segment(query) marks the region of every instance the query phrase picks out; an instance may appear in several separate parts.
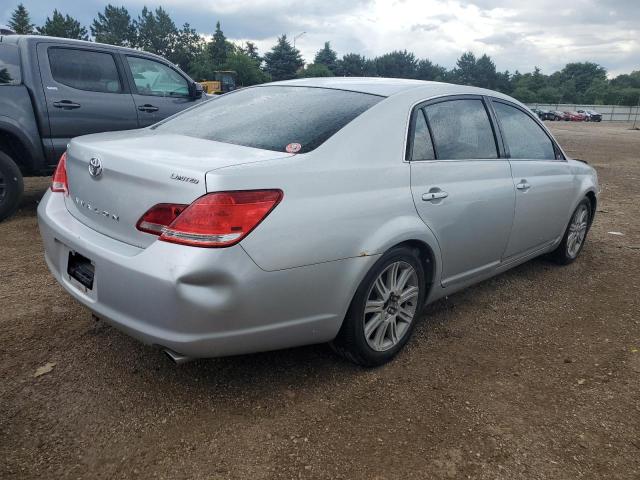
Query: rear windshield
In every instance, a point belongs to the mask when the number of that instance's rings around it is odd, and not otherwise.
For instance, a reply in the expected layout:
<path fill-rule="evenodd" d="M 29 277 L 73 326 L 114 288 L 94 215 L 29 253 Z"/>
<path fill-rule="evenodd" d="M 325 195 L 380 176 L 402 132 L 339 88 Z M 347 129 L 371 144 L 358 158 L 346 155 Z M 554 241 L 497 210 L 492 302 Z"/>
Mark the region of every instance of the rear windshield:
<path fill-rule="evenodd" d="M 155 127 L 159 131 L 263 149 L 283 152 L 304 153 L 316 148 L 356 117 L 383 99 L 379 96 L 355 92 L 321 88 L 278 86 L 266 86 L 250 88 L 231 93 L 205 103 Z"/>
<path fill-rule="evenodd" d="M 21 72 L 19 54 L 18 48 L 13 45 L 4 45 L 0 44 L 0 85 L 17 85 L 21 83 Z"/>

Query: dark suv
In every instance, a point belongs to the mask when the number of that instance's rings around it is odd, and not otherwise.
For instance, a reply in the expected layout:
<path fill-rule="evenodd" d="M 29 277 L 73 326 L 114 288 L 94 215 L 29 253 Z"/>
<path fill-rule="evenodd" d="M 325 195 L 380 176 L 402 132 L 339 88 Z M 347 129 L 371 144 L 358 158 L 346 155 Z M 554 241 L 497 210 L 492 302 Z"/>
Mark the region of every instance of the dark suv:
<path fill-rule="evenodd" d="M 0 35 L 0 221 L 11 215 L 18 206 L 23 190 L 23 175 L 42 176 L 50 175 L 71 138 L 91 133 L 142 128 L 155 123 L 203 100 L 202 88 L 177 67 L 161 57 L 131 49 L 81 41 L 39 36 Z"/>

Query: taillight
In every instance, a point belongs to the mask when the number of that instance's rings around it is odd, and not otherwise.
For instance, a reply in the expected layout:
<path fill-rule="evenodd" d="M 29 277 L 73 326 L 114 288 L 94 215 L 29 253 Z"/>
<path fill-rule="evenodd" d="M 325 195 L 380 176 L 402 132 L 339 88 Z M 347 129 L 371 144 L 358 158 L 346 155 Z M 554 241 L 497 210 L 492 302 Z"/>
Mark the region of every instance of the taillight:
<path fill-rule="evenodd" d="M 52 178 L 51 191 L 54 192 L 61 192 L 67 194 L 69 193 L 68 182 L 66 167 L 66 161 L 67 155 L 66 150 L 61 156 Z"/>
<path fill-rule="evenodd" d="M 188 205 L 180 204 L 157 204 L 149 210 L 141 217 L 136 226 L 138 230 L 148 233 L 160 235 L 162 231 L 174 221 L 180 213 L 186 209 Z"/>
<path fill-rule="evenodd" d="M 158 204 L 145 213 L 138 222 L 137 228 L 148 233 L 159 234 L 162 241 L 202 247 L 226 247 L 238 243 L 252 231 L 275 207 L 282 200 L 283 194 L 281 190 L 249 190 L 211 193 L 201 197 L 188 206 L 171 204 Z"/>

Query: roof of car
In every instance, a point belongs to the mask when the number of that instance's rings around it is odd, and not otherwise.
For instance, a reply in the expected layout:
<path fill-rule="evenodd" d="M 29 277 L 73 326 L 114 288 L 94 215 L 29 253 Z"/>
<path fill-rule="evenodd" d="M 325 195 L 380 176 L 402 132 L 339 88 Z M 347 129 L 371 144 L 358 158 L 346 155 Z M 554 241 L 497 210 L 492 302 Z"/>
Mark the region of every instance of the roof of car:
<path fill-rule="evenodd" d="M 321 78 L 309 78 L 289 80 L 271 83 L 267 85 L 285 85 L 340 89 L 384 96 L 388 96 L 415 89 L 421 89 L 421 94 L 425 96 L 431 96 L 466 94 L 505 96 L 497 92 L 475 87 L 438 82 L 407 79 L 372 77 L 323 77 Z"/>

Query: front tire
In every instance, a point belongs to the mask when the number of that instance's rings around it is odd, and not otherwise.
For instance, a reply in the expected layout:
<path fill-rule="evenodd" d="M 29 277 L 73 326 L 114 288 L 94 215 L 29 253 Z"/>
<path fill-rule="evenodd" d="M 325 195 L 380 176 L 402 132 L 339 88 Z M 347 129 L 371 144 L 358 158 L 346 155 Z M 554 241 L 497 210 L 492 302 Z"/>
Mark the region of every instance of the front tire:
<path fill-rule="evenodd" d="M 23 178 L 19 168 L 13 160 L 6 154 L 0 151 L 0 222 L 14 214 L 21 201 L 24 188 Z"/>
<path fill-rule="evenodd" d="M 404 347 L 412 333 L 425 298 L 426 288 L 424 268 L 417 250 L 406 246 L 399 246 L 386 252 L 369 271 L 358 288 L 337 337 L 331 344 L 333 349 L 348 360 L 360 365 L 370 367 L 378 366 L 388 362 Z"/>
<path fill-rule="evenodd" d="M 591 221 L 591 203 L 585 197 L 575 209 L 561 242 L 556 249 L 551 254 L 551 258 L 559 264 L 566 265 L 571 263 L 576 260 L 584 245 Z"/>

